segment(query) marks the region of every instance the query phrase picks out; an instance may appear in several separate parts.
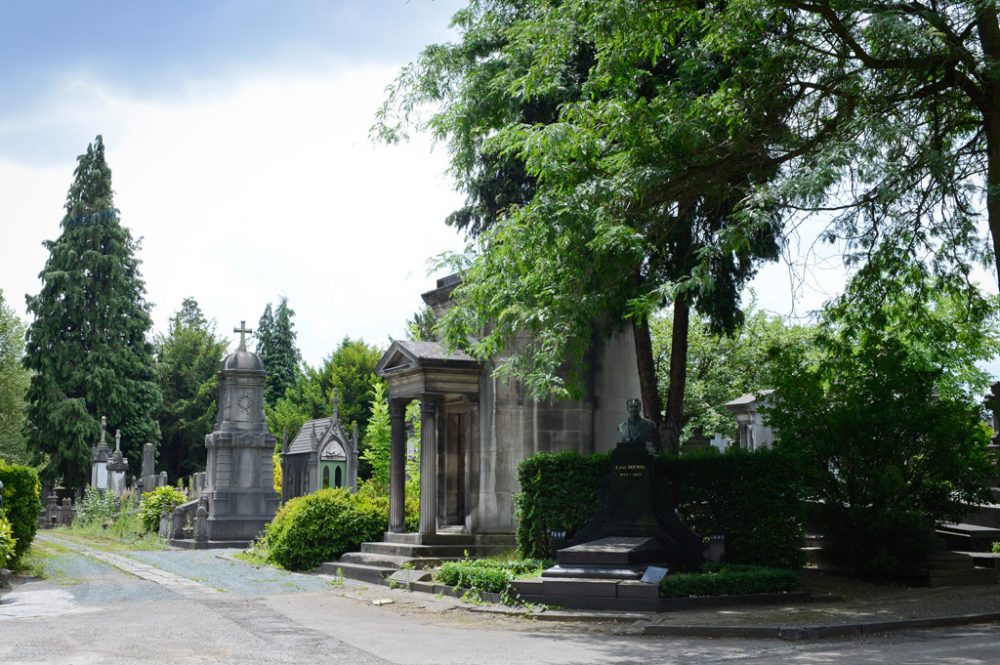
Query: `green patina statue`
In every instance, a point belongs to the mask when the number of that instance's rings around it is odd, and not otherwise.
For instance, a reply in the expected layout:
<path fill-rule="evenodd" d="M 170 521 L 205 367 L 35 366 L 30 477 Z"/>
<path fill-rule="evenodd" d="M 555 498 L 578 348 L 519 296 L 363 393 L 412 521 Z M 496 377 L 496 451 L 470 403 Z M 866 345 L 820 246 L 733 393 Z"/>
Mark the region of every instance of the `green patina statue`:
<path fill-rule="evenodd" d="M 646 445 L 652 443 L 656 426 L 654 422 L 644 418 L 640 415 L 641 403 L 638 398 L 632 398 L 625 401 L 629 417 L 618 425 L 618 443 L 622 445 Z"/>

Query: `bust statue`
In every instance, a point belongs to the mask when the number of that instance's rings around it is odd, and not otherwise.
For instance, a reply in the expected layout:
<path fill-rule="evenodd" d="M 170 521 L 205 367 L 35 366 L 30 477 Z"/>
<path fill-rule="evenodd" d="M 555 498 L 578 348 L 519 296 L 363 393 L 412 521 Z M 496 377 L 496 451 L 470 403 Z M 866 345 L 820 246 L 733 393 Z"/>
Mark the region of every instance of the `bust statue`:
<path fill-rule="evenodd" d="M 646 445 L 652 443 L 652 439 L 656 426 L 654 422 L 644 418 L 640 414 L 641 404 L 639 399 L 632 398 L 625 401 L 629 417 L 618 425 L 618 443 L 625 445 Z"/>

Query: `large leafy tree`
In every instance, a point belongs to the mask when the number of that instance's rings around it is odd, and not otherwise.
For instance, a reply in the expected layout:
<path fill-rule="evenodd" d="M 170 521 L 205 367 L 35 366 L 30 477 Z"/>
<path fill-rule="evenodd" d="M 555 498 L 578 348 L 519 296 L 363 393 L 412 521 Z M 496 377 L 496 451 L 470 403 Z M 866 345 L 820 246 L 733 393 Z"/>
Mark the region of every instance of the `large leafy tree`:
<path fill-rule="evenodd" d="M 839 126 L 836 138 L 825 145 L 822 167 L 791 180 L 791 187 L 840 184 L 825 207 L 838 213 L 829 237 L 845 239 L 860 262 L 877 252 L 895 254 L 897 267 L 914 257 L 934 266 L 938 273 L 968 274 L 972 264 L 991 255 L 978 230 L 984 200 L 995 265 L 1000 266 L 1000 67 L 1000 25 L 994 0 L 963 0 L 892 2 L 877 0 L 772 0 L 795 14 L 796 30 L 785 37 L 785 43 L 814 54 L 815 86 L 823 88 L 823 96 L 802 99 L 802 113 L 819 113 L 831 97 L 852 108 L 851 120 Z"/>
<path fill-rule="evenodd" d="M 27 332 L 25 364 L 33 372 L 27 396 L 27 434 L 30 447 L 39 456 L 48 455 L 47 477 L 61 476 L 68 487 L 81 487 L 89 476 L 90 448 L 98 439 L 101 417 L 106 415 L 110 431 L 122 430 L 122 449 L 136 466 L 143 442 L 159 440 L 160 431 L 154 415 L 160 401 L 153 358 L 153 346 L 147 338 L 151 325 L 144 283 L 139 272 L 138 243 L 121 223 L 112 198 L 111 172 L 106 163 L 103 139 L 99 136 L 79 158 L 67 199 L 59 238 L 43 243 L 50 253 L 40 277 L 43 286 L 39 294 L 27 298 L 29 312 L 35 317 Z"/>
<path fill-rule="evenodd" d="M 805 85 L 811 58 L 774 48 L 775 35 L 788 31 L 788 12 L 751 3 L 516 2 L 473 2 L 453 20 L 464 36 L 459 45 L 428 47 L 417 64 L 404 71 L 381 116 L 383 136 L 396 139 L 396 129 L 422 101 L 443 104 L 426 124 L 452 148 L 455 177 L 468 194 L 479 234 L 464 263 L 464 283 L 455 291 L 459 304 L 442 321 L 446 340 L 453 345 L 469 345 L 476 356 L 499 358 L 498 374 L 522 378 L 536 394 L 579 394 L 583 384 L 575 375 L 591 343 L 595 322 L 632 322 L 646 416 L 660 421 L 661 404 L 648 325 L 652 313 L 671 302 L 675 319 L 663 441 L 671 449 L 678 445 L 685 381 L 687 329 L 691 307 L 708 316 L 716 330 L 731 330 L 740 323 L 739 294 L 760 261 L 778 257 L 780 225 L 775 202 L 757 206 L 755 191 L 770 184 L 835 126 L 843 110 L 834 103 L 821 114 L 790 120 L 789 113 L 813 90 Z M 523 186 L 504 191 L 503 206 L 482 205 L 484 180 L 501 178 L 510 163 L 523 166 Z"/>
<path fill-rule="evenodd" d="M 25 326 L 10 307 L 6 304 L 2 290 L 0 290 L 0 460 L 21 463 L 28 461 L 23 433 L 25 398 L 30 375 L 22 363 L 24 344 Z"/>
<path fill-rule="evenodd" d="M 170 319 L 167 333 L 156 337 L 155 350 L 159 383 L 163 399 L 157 415 L 162 435 L 159 462 L 172 480 L 204 469 L 206 457 L 204 438 L 212 430 L 216 416 L 218 389 L 217 374 L 221 360 L 226 348 L 226 341 L 216 336 L 214 322 L 207 321 L 195 298 L 185 298 L 180 309 Z"/>

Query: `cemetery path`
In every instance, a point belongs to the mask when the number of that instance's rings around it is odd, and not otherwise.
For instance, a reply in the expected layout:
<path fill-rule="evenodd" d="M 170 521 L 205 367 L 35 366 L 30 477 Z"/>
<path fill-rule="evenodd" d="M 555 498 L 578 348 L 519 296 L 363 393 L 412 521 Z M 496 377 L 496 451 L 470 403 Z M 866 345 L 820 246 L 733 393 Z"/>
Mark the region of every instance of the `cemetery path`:
<path fill-rule="evenodd" d="M 41 533 L 36 546 L 50 574 L 47 579 L 19 583 L 0 603 L 0 664 L 19 665 L 23 663 L 82 664 L 213 663 L 228 664 L 339 663 L 419 665 L 543 663 L 552 665 L 654 663 L 677 665 L 717 662 L 754 665 L 959 663 L 990 665 L 1000 661 L 1000 629 L 995 625 L 908 632 L 886 637 L 799 643 L 758 640 L 678 638 L 639 636 L 633 628 L 619 624 L 558 624 L 465 611 L 456 600 L 321 577 L 255 568 L 220 551 L 102 551 Z M 393 602 L 376 606 L 374 600 Z"/>

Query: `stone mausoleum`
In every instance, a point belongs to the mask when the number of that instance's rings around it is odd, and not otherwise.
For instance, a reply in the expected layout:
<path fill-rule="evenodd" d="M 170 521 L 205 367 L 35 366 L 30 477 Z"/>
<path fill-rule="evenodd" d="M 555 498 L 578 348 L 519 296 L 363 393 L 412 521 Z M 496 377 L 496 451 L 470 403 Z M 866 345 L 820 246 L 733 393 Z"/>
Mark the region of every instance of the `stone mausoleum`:
<path fill-rule="evenodd" d="M 497 380 L 488 364 L 482 364 L 460 352 L 451 352 L 436 342 L 393 341 L 375 369 L 388 383 L 391 423 L 390 534 L 404 532 L 404 492 L 406 448 L 405 407 L 412 399 L 420 401 L 422 429 L 420 456 L 421 482 L 419 535 L 427 543 L 438 533 L 491 534 L 513 534 L 515 527 L 514 494 L 519 490 L 515 472 L 520 461 L 538 452 L 576 451 L 585 454 L 610 450 L 616 445 L 616 425 L 627 417 L 625 400 L 640 394 L 632 334 L 623 333 L 601 343 L 592 350 L 588 372 L 589 391 L 583 399 L 572 401 L 541 401 L 530 398 L 522 384 Z M 421 296 L 439 317 L 451 306 L 451 293 L 460 281 L 454 275 L 437 281 L 437 288 Z"/>
<path fill-rule="evenodd" d="M 357 490 L 358 453 L 358 435 L 356 427 L 350 435 L 343 428 L 335 399 L 332 417 L 306 421 L 290 444 L 285 444 L 282 456 L 282 502 L 325 488 L 349 488 L 352 492 Z"/>

